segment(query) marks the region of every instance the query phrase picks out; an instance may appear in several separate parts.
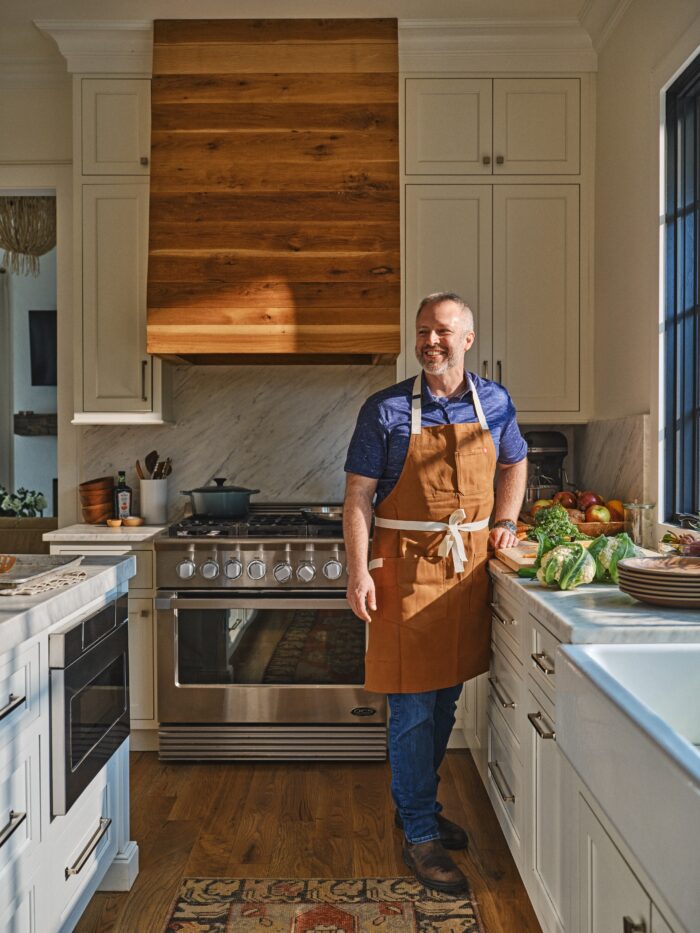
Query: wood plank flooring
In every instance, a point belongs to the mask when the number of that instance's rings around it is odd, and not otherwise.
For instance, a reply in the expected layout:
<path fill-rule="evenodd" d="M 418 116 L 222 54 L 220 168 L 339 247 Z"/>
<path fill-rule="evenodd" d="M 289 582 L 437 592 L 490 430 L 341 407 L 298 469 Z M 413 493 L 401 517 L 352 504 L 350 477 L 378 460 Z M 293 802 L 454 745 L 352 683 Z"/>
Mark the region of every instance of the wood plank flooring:
<path fill-rule="evenodd" d="M 182 877 L 395 877 L 409 874 L 401 858 L 401 835 L 393 826 L 393 805 L 389 790 L 390 772 L 388 763 L 161 763 L 154 752 L 131 754 L 131 838 L 139 842 L 141 871 L 130 893 L 95 894 L 76 929 L 78 933 L 161 933 Z M 471 838 L 469 851 L 453 853 L 471 882 L 486 933 L 540 933 L 540 928 L 469 752 L 450 751 L 441 770 L 440 797 L 447 815 L 467 827 Z"/>

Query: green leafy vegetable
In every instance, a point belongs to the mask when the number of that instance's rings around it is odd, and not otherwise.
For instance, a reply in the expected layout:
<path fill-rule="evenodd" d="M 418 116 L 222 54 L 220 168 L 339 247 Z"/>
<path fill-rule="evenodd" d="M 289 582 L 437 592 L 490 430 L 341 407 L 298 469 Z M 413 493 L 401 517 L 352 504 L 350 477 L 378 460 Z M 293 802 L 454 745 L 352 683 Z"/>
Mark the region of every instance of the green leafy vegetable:
<path fill-rule="evenodd" d="M 596 563 L 583 545 L 576 542 L 558 545 L 543 555 L 540 568 L 537 572 L 537 579 L 542 583 L 549 586 L 558 585 L 561 590 L 570 590 L 580 585 L 594 581 L 596 571 Z"/>
<path fill-rule="evenodd" d="M 543 508 L 537 511 L 535 518 L 535 525 L 528 533 L 528 538 L 539 541 L 542 548 L 542 536 L 548 540 L 550 547 L 545 546 L 545 551 L 556 545 L 571 541 L 589 538 L 579 531 L 576 525 L 572 523 L 565 508 L 557 503 L 552 506 Z"/>
<path fill-rule="evenodd" d="M 591 544 L 589 551 L 596 564 L 596 581 L 619 583 L 619 577 L 617 567 L 619 560 L 643 555 L 643 551 L 637 547 L 627 533 L 622 533 L 612 537 L 600 536 Z"/>

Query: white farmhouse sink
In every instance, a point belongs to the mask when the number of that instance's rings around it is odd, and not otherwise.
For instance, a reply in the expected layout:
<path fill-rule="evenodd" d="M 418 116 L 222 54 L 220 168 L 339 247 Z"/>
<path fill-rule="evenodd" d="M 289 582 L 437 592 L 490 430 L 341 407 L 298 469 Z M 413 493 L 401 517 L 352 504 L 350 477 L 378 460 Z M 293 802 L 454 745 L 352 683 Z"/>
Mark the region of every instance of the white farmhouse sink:
<path fill-rule="evenodd" d="M 689 932 L 700 930 L 700 888 L 698 870 L 700 850 L 700 644 L 617 644 L 561 647 L 556 654 L 557 699 L 556 704 L 556 727 L 558 744 L 651 879 Z"/>

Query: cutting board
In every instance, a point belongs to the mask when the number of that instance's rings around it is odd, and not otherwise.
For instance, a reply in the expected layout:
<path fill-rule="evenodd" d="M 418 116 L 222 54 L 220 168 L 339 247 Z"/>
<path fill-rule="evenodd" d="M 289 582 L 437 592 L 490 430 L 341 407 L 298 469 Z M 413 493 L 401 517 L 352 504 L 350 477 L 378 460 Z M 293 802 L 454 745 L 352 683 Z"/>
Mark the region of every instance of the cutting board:
<path fill-rule="evenodd" d="M 517 547 L 497 549 L 495 554 L 496 558 L 500 560 L 510 568 L 516 572 L 523 567 L 530 567 L 534 564 L 538 547 L 536 542 L 524 541 L 520 541 Z"/>

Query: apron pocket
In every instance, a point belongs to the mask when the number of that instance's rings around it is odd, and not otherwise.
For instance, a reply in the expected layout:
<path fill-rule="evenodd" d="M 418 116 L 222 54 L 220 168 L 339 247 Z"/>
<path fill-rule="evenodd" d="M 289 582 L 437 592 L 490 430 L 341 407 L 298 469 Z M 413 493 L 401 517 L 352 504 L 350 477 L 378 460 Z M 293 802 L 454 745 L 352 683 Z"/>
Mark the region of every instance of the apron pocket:
<path fill-rule="evenodd" d="M 385 558 L 382 565 L 372 571 L 376 586 L 378 619 L 411 627 L 428 627 L 445 619 L 447 615 L 448 589 L 445 574 L 445 557 L 413 557 Z"/>

